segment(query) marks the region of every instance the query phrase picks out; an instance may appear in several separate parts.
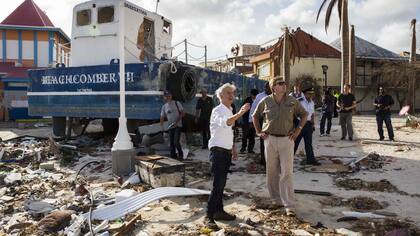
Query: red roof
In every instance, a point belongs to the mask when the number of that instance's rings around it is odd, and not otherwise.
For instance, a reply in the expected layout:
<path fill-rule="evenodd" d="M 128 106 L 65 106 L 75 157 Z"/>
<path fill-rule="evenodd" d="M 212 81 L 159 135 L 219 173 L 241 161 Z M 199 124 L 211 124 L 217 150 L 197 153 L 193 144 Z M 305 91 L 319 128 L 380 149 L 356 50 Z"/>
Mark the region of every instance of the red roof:
<path fill-rule="evenodd" d="M 26 0 L 18 7 L 5 19 L 0 24 L 9 25 L 31 26 L 42 27 L 55 27 L 51 21 L 45 13 L 37 6 L 33 0 Z"/>
<path fill-rule="evenodd" d="M 294 33 L 296 39 L 299 45 L 300 51 L 300 57 L 311 57 L 332 58 L 340 58 L 342 54 L 338 50 L 331 46 L 323 42 L 311 35 L 302 30 L 298 27 Z M 270 58 L 270 54 L 274 49 L 278 42 L 276 44 L 270 47 L 266 50 L 260 53 L 255 55 L 250 61 L 252 62 L 256 62 Z"/>
<path fill-rule="evenodd" d="M 15 64 L 13 63 L 0 63 L 0 74 L 6 73 L 7 75 L 4 77 L 7 78 L 24 78 L 22 79 L 28 78 L 27 70 L 32 69 L 34 68 L 30 67 L 15 67 Z"/>

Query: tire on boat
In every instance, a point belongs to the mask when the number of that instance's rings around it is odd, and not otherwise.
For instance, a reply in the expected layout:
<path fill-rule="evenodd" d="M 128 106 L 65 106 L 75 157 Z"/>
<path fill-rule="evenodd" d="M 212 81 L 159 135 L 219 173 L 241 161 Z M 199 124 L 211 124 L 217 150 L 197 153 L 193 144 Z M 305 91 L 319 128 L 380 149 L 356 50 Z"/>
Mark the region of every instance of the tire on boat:
<path fill-rule="evenodd" d="M 197 93 L 198 81 L 198 76 L 197 72 L 193 68 L 189 67 L 182 66 L 177 69 L 177 73 L 170 75 L 167 81 L 167 88 L 172 94 L 173 99 L 179 101 L 183 102 L 187 102 L 193 99 Z"/>

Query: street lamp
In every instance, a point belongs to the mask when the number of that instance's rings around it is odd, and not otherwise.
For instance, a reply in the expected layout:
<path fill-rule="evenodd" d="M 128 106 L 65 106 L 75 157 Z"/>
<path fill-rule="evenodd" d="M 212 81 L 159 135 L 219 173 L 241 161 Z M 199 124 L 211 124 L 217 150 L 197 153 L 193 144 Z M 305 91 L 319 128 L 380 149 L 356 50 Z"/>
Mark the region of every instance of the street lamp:
<path fill-rule="evenodd" d="M 119 78 L 120 86 L 120 90 L 119 94 L 120 98 L 120 108 L 119 127 L 118 132 L 115 138 L 112 149 L 112 165 L 113 173 L 119 175 L 125 175 L 129 174 L 134 171 L 134 157 L 135 153 L 133 148 L 133 144 L 129 135 L 127 127 L 126 109 L 125 100 L 125 81 L 126 83 L 125 74 L 125 33 L 124 29 L 125 25 L 124 20 L 124 11 L 125 7 L 124 5 L 125 1 L 121 0 L 119 8 L 119 66 L 119 70 L 120 74 Z"/>
<path fill-rule="evenodd" d="M 326 88 L 324 88 L 326 91 L 327 87 L 327 74 L 328 66 L 326 65 L 322 65 L 322 69 L 324 76 L 324 87 Z"/>

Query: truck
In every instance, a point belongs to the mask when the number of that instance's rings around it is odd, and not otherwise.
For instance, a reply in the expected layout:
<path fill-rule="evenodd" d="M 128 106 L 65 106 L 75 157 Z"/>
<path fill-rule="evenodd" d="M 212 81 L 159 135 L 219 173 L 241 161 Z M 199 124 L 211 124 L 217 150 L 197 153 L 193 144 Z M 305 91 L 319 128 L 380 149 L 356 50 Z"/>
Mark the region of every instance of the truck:
<path fill-rule="evenodd" d="M 29 114 L 33 116 L 53 117 L 53 133 L 57 136 L 64 136 L 71 125 L 79 132 L 83 132 L 82 124 L 85 129 L 90 120 L 101 119 L 104 130 L 115 132 L 118 128 L 118 117 L 120 116 L 119 55 L 118 47 L 120 34 L 124 34 L 125 90 L 127 124 L 129 132 L 135 133 L 139 126 L 153 123 L 159 120 L 161 107 L 164 103 L 162 97 L 163 91 L 168 90 L 172 93 L 174 99 L 182 102 L 187 114 L 185 118 L 187 128 L 193 124 L 195 109 L 195 105 L 200 95 L 199 90 L 204 87 L 211 96 L 219 86 L 225 83 L 233 83 L 237 88 L 237 103 L 245 97 L 253 87 L 262 91 L 265 82 L 255 78 L 250 78 L 234 73 L 225 73 L 187 64 L 172 58 L 172 22 L 159 14 L 149 11 L 128 1 L 122 0 L 93 0 L 76 5 L 73 10 L 70 65 L 57 64 L 54 68 L 29 70 L 28 103 Z M 119 21 L 122 13 L 124 14 L 123 27 Z"/>

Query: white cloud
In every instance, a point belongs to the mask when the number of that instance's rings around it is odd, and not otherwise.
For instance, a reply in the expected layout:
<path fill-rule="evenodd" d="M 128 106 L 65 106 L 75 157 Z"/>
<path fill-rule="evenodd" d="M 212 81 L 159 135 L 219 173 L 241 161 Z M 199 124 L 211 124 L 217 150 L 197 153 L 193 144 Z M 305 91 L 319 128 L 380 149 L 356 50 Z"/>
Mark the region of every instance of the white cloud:
<path fill-rule="evenodd" d="M 173 21 L 174 27 L 173 43 L 177 43 L 185 38 L 196 44 L 208 46 L 208 54 L 209 58 L 230 53 L 230 47 L 239 42 L 246 43 L 261 43 L 281 35 L 281 26 L 286 25 L 294 28 L 299 27 L 318 38 L 328 43 L 339 37 L 338 32 L 338 23 L 337 10 L 334 10 L 329 29 L 326 35 L 324 28 L 324 18 L 325 12 L 321 13 L 320 21 L 316 24 L 315 19 L 321 0 L 233 0 L 229 1 L 221 0 L 160 0 L 158 12 Z M 398 53 L 402 50 L 409 50 L 409 21 L 415 17 L 420 21 L 420 0 L 349 0 L 349 22 L 355 25 L 357 35 L 367 40 Z M 70 36 L 71 32 L 72 8 L 78 3 L 85 2 L 85 0 L 34 0 L 44 10 L 56 26 L 61 28 Z M 3 2 L 0 11 L 0 18 L 3 19 L 15 9 L 23 0 L 9 0 Z M 131 0 L 131 1 L 152 11 L 155 9 L 156 0 Z M 190 47 L 189 52 L 195 57 L 202 57 L 203 49 Z M 175 50 L 174 54 L 181 52 L 184 48 L 180 46 Z"/>

